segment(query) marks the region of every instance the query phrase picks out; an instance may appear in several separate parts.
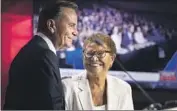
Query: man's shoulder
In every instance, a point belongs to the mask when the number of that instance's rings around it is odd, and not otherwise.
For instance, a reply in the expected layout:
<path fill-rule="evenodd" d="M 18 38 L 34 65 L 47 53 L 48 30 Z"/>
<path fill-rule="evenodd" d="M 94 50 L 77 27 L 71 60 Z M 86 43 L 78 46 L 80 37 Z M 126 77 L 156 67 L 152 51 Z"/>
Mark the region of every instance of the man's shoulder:
<path fill-rule="evenodd" d="M 37 62 L 41 60 L 43 60 L 47 58 L 52 61 L 56 61 L 56 57 L 58 57 L 48 48 L 47 47 L 43 42 L 41 46 L 41 43 L 39 42 L 40 43 L 35 43 L 34 40 L 30 40 L 29 42 L 22 47 L 16 56 L 15 55 L 14 61 L 19 61 L 23 62 L 23 61 L 27 63 L 28 62 L 32 62 L 33 60 L 33 63 Z"/>
<path fill-rule="evenodd" d="M 44 50 L 47 46 L 43 40 L 42 39 L 41 40 L 39 36 L 35 36 L 33 37 L 21 48 L 20 53 L 25 52 L 23 53 L 29 52 L 27 53 L 32 53 L 39 50 Z"/>

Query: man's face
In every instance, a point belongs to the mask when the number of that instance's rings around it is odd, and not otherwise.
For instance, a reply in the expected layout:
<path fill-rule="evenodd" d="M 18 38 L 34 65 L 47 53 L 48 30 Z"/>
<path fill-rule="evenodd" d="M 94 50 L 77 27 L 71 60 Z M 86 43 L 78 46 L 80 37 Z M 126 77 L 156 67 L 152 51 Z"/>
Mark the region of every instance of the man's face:
<path fill-rule="evenodd" d="M 56 41 L 59 48 L 59 49 L 63 48 L 70 47 L 72 43 L 72 41 L 77 34 L 78 33 L 77 30 L 77 16 L 76 11 L 70 8 L 62 8 L 61 16 L 59 18 L 58 22 L 55 23 L 57 23 L 56 26 L 57 24 L 56 28 L 57 26 L 56 33 L 56 40 L 58 41 Z"/>

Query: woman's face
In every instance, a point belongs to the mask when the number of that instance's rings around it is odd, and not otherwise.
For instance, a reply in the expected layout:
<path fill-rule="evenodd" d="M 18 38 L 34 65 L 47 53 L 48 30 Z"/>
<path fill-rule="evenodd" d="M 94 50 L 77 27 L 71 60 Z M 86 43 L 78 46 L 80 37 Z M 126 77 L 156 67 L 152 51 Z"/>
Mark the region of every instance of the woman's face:
<path fill-rule="evenodd" d="M 107 72 L 112 65 L 114 60 L 115 56 L 114 56 L 110 54 L 110 49 L 108 47 L 99 45 L 95 43 L 88 43 L 84 48 L 83 59 L 84 57 L 84 65 L 87 71 L 88 72 L 92 74 L 96 74 L 94 75 L 97 76 L 104 73 L 105 72 Z"/>

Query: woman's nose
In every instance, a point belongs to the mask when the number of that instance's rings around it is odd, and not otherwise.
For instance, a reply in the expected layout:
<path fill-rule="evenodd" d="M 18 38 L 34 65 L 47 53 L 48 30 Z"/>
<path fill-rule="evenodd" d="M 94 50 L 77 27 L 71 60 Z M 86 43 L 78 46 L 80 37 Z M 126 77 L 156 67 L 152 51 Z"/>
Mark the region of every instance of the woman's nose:
<path fill-rule="evenodd" d="M 94 54 L 91 58 L 92 61 L 97 61 L 98 59 L 99 58 L 95 55 Z"/>

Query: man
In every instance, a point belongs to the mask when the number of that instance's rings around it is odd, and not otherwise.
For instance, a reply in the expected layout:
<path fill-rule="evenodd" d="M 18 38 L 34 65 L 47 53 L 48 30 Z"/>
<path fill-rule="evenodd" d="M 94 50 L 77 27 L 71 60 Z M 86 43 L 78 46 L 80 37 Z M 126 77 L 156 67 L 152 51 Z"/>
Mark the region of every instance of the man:
<path fill-rule="evenodd" d="M 4 109 L 13 110 L 64 110 L 64 100 L 63 91 L 61 83 L 61 79 L 57 61 L 56 50 L 67 47 L 68 42 L 72 43 L 72 39 L 77 35 L 77 16 L 76 12 L 77 10 L 77 6 L 75 3 L 64 1 L 60 2 L 57 2 L 44 8 L 40 13 L 39 17 L 38 30 L 37 35 L 34 36 L 32 40 L 23 47 L 12 62 L 9 73 L 9 82 L 6 93 Z"/>

